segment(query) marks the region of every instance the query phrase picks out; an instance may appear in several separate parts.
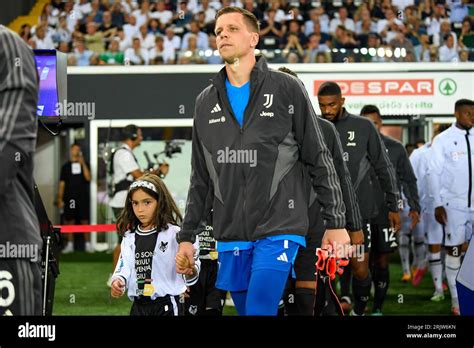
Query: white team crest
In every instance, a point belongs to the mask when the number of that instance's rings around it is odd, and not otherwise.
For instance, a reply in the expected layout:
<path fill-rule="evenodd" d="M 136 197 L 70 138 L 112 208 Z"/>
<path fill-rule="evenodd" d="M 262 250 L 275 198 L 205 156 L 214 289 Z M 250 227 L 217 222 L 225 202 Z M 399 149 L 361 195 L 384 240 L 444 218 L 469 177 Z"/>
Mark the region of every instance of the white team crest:
<path fill-rule="evenodd" d="M 197 311 L 197 306 L 195 305 L 191 305 L 189 308 L 189 313 L 192 315 L 196 315 Z"/>
<path fill-rule="evenodd" d="M 265 103 L 262 105 L 266 107 L 264 108 L 268 108 L 272 106 L 273 102 L 273 94 L 264 94 L 265 99 Z"/>
<path fill-rule="evenodd" d="M 347 146 L 356 146 L 356 143 L 352 141 L 356 140 L 355 139 L 355 131 L 350 131 L 346 132 L 348 133 L 348 141 Z"/>

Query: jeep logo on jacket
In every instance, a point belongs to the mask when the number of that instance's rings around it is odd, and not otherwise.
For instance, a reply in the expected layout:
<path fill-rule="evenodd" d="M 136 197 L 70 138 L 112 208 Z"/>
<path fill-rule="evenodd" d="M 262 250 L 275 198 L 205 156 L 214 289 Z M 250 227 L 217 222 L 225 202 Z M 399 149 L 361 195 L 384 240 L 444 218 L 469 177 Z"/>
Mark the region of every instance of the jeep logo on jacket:
<path fill-rule="evenodd" d="M 257 62 L 251 73 L 249 102 L 244 114 L 242 129 L 232 112 L 225 88 L 226 71 L 224 67 L 220 72 L 196 99 L 193 133 L 191 181 L 185 218 L 179 237 L 181 241 L 192 240 L 201 220 L 213 209 L 215 240 L 228 241 L 234 240 L 253 241 L 272 235 L 287 234 L 306 235 L 308 227 L 309 188 L 307 184 L 308 174 L 324 210 L 323 215 L 328 228 L 345 228 L 345 208 L 342 198 L 340 186 L 329 151 L 324 143 L 321 131 L 316 121 L 316 116 L 304 87 L 300 81 L 286 74 L 269 69 L 264 57 L 257 57 Z M 233 154 L 241 159 L 258 159 L 253 166 L 245 161 L 229 160 Z M 208 191 L 213 191 L 212 207 L 205 203 Z"/>

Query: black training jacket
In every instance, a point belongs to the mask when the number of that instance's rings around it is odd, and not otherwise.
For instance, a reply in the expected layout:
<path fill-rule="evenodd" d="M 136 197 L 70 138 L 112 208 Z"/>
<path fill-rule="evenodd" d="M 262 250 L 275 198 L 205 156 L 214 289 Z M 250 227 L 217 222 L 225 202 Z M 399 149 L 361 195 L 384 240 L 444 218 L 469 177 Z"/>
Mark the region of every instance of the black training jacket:
<path fill-rule="evenodd" d="M 320 202 L 324 209 L 323 216 L 328 228 L 345 228 L 345 210 L 339 180 L 335 171 L 330 153 L 324 142 L 317 118 L 303 84 L 297 79 L 287 74 L 269 69 L 264 57 L 257 57 L 257 62 L 250 75 L 250 99 L 244 114 L 243 128 L 241 128 L 231 110 L 225 87 L 226 71 L 224 67 L 211 83 L 196 99 L 193 132 L 192 165 L 191 180 L 185 216 L 181 232 L 178 236 L 179 241 L 193 241 L 200 222 L 209 212 L 205 202 L 211 180 L 214 189 L 213 218 L 215 237 L 217 241 L 231 241 L 236 240 L 253 241 L 269 236 L 285 234 L 306 235 L 308 228 L 309 189 L 307 184 L 309 175 Z"/>
<path fill-rule="evenodd" d="M 384 145 L 372 121 L 363 117 L 350 114 L 343 108 L 343 113 L 334 123 L 339 134 L 344 152 L 344 159 L 349 169 L 354 188 L 358 199 L 361 213 L 363 219 L 369 219 L 377 216 L 379 210 L 378 207 L 374 183 L 371 177 L 371 168 L 375 171 L 376 176 L 385 195 L 386 202 L 389 210 L 394 212 L 399 211 L 399 192 L 397 187 L 396 176 L 392 165 L 389 159 Z"/>
<path fill-rule="evenodd" d="M 380 136 L 387 150 L 388 156 L 396 172 L 397 184 L 398 190 L 403 192 L 407 200 L 410 210 L 420 212 L 419 195 L 418 196 L 417 180 L 407 153 L 405 147 L 397 140 L 387 136 L 380 134 Z M 384 194 L 379 185 L 376 186 L 379 207 L 380 206 L 385 204 L 384 198 Z"/>

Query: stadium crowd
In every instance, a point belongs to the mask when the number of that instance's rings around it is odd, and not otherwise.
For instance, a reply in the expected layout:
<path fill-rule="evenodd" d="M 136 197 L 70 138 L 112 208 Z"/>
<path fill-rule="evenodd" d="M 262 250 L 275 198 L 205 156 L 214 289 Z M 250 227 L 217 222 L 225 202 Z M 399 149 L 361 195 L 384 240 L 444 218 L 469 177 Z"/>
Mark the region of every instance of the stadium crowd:
<path fill-rule="evenodd" d="M 57 49 L 69 55 L 68 64 L 72 66 L 107 65 L 202 64 L 222 64 L 217 49 L 214 28 L 214 18 L 217 10 L 223 6 L 240 6 L 252 12 L 261 22 L 261 40 L 258 48 L 271 63 L 380 62 L 459 62 L 474 61 L 474 9 L 469 0 L 328 0 L 321 1 L 253 0 L 232 1 L 228 0 L 190 0 L 186 1 L 166 0 L 151 1 L 147 0 L 52 0 L 44 8 L 36 26 L 23 24 L 20 35 L 33 49 Z"/>

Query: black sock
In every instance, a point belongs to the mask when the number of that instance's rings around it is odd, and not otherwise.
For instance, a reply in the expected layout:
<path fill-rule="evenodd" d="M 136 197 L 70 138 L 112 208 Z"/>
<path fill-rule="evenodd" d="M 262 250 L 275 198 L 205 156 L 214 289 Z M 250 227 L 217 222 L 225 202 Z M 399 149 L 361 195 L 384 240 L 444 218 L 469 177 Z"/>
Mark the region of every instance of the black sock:
<path fill-rule="evenodd" d="M 313 314 L 315 302 L 315 290 L 306 288 L 295 288 L 295 300 L 298 312 L 298 315 L 305 316 L 312 316 Z"/>
<path fill-rule="evenodd" d="M 373 276 L 374 288 L 375 286 L 374 300 L 373 313 L 377 310 L 381 311 L 382 309 L 383 303 L 385 299 L 389 284 L 389 268 L 375 268 L 375 273 Z"/>
<path fill-rule="evenodd" d="M 359 280 L 353 276 L 352 282 L 352 286 L 354 298 L 354 304 L 353 311 L 358 315 L 363 315 L 370 295 L 371 283 L 371 277 L 369 272 L 368 277 L 363 280 Z"/>
<path fill-rule="evenodd" d="M 344 273 L 340 276 L 339 280 L 340 284 L 341 296 L 342 297 L 346 296 L 350 298 L 351 276 L 351 268 L 348 266 L 344 268 Z"/>
<path fill-rule="evenodd" d="M 331 291 L 328 284 L 326 288 L 326 305 L 323 310 L 322 315 L 325 316 L 338 316 L 338 311 L 337 313 L 336 305 L 332 297 Z M 335 289 L 335 282 L 331 280 L 332 288 Z"/>

